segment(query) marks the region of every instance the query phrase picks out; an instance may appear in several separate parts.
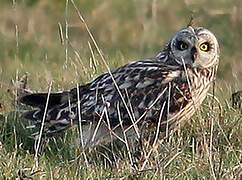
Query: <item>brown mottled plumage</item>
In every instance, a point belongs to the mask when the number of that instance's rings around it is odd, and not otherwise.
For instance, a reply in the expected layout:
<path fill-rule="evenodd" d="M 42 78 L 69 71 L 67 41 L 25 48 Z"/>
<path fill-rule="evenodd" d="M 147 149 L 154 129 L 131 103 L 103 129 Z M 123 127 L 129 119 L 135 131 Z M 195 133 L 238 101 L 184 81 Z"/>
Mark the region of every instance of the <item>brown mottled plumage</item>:
<path fill-rule="evenodd" d="M 159 123 L 159 132 L 163 132 L 172 128 L 190 118 L 194 112 L 201 104 L 214 80 L 219 59 L 219 48 L 218 43 L 214 35 L 206 29 L 200 27 L 196 29 L 190 26 L 177 32 L 161 52 L 155 57 L 130 63 L 113 71 L 112 72 L 113 79 L 108 72 L 98 77 L 91 82 L 78 88 L 80 96 L 80 118 L 83 130 L 83 140 L 85 146 L 91 146 L 103 141 L 111 141 L 111 139 L 122 139 L 124 134 L 128 137 L 139 137 L 143 127 L 148 127 L 148 132 L 154 133 Z M 57 93 L 51 93 L 50 96 L 43 134 L 48 136 L 61 131 L 79 122 L 78 111 L 78 104 L 77 87 L 69 91 Z M 21 98 L 20 102 L 37 108 L 36 110 L 28 111 L 22 115 L 26 118 L 36 121 L 38 127 L 42 122 L 47 97 L 47 93 L 40 93 L 27 95 Z"/>

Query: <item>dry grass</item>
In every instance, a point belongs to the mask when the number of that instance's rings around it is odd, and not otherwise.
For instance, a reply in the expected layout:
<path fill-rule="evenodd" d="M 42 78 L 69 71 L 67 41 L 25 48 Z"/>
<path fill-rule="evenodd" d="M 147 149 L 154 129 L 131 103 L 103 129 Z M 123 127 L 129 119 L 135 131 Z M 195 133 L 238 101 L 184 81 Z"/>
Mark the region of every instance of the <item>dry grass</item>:
<path fill-rule="evenodd" d="M 53 4 L 47 0 L 39 1 L 33 1 L 3 2 L 1 9 L 0 24 L 0 113 L 4 116 L 0 118 L 0 176 L 9 179 L 21 178 L 46 179 L 127 179 L 235 179 L 241 177 L 242 168 L 241 164 L 242 154 L 242 119 L 241 112 L 233 109 L 230 104 L 230 96 L 233 91 L 242 88 L 242 78 L 241 63 L 242 53 L 240 49 L 242 38 L 241 32 L 242 30 L 240 14 L 241 10 L 241 1 L 221 1 L 219 6 L 215 0 L 197 2 L 189 1 L 154 1 L 142 0 L 141 2 L 131 1 L 128 4 L 120 1 L 86 1 L 76 2 L 79 10 L 85 15 L 87 23 L 102 52 L 98 52 L 95 45 L 86 31 L 86 27 L 79 19 L 72 4 L 57 1 Z M 196 10 L 198 24 L 207 27 L 216 33 L 220 40 L 222 55 L 216 90 L 217 101 L 209 97 L 201 108 L 187 124 L 178 131 L 171 133 L 158 148 L 158 152 L 150 155 L 144 169 L 139 168 L 139 155 L 131 154 L 133 161 L 132 166 L 125 146 L 118 144 L 97 148 L 87 154 L 87 163 L 82 155 L 82 150 L 73 143 L 78 135 L 78 129 L 68 130 L 65 134 L 50 140 L 41 145 L 37 159 L 33 147 L 34 141 L 28 137 L 32 132 L 24 128 L 30 123 L 20 118 L 21 106 L 16 104 L 15 100 L 20 79 L 28 72 L 28 80 L 27 87 L 36 91 L 48 91 L 48 83 L 53 82 L 52 91 L 67 89 L 75 87 L 77 83 L 83 84 L 99 74 L 107 70 L 101 59 L 101 54 L 103 53 L 106 62 L 111 69 L 126 63 L 133 59 L 137 59 L 154 55 L 175 31 L 181 28 L 188 22 L 191 10 Z M 62 42 L 59 37 L 59 30 L 62 29 Z"/>

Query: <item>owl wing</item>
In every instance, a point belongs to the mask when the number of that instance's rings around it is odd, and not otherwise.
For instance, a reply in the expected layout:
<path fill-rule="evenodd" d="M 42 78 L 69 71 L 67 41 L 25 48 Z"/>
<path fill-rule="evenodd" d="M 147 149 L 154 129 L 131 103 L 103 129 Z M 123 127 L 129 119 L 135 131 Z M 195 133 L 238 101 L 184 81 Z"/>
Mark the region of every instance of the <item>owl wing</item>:
<path fill-rule="evenodd" d="M 106 110 L 106 119 L 109 119 L 111 127 L 113 127 L 119 124 L 121 118 L 124 125 L 130 125 L 137 120 L 141 120 L 157 121 L 161 109 L 164 108 L 164 113 L 163 120 L 167 119 L 168 106 L 175 106 L 172 102 L 168 103 L 167 101 L 176 98 L 180 98 L 181 95 L 174 95 L 182 93 L 174 91 L 174 87 L 178 84 L 182 84 L 179 77 L 183 71 L 181 67 L 177 66 L 169 66 L 164 64 L 157 58 L 148 59 L 139 61 L 129 64 L 112 71 L 112 76 L 108 73 L 101 75 L 88 84 L 73 89 L 67 92 L 50 94 L 49 103 L 49 109 L 46 118 L 46 123 L 48 128 L 47 132 L 56 132 L 68 128 L 73 121 L 77 123 L 79 118 L 78 115 L 78 98 L 77 91 L 79 90 L 81 120 L 83 124 L 99 120 Z M 37 120 L 39 125 L 43 117 L 45 103 L 44 102 L 47 98 L 47 94 L 32 94 L 22 98 L 20 102 L 41 108 L 40 109 L 31 111 L 24 114 L 24 117 L 28 119 Z M 40 99 L 34 102 L 30 99 Z M 171 93 L 175 93 L 172 98 Z M 183 107 L 175 107 L 179 109 Z"/>

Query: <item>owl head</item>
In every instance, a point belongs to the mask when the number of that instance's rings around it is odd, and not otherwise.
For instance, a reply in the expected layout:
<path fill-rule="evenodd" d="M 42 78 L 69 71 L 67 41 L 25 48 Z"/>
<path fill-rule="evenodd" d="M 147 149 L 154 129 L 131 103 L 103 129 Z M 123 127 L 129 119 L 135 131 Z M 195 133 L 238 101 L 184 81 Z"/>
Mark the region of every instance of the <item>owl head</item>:
<path fill-rule="evenodd" d="M 200 27 L 194 28 L 190 26 L 179 31 L 173 36 L 168 45 L 169 47 L 169 61 L 179 65 L 184 65 L 184 63 L 187 65 L 191 65 L 191 67 L 195 67 L 206 68 L 213 66 L 217 64 L 219 59 L 219 45 L 217 40 L 214 34 L 208 30 L 204 28 Z"/>

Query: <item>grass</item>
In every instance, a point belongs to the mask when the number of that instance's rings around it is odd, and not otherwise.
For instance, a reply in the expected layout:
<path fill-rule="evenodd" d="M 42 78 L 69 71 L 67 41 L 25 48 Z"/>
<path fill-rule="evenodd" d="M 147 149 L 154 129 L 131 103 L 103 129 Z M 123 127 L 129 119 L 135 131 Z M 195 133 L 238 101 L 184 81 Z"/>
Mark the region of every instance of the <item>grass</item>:
<path fill-rule="evenodd" d="M 35 156 L 34 141 L 29 137 L 31 130 L 25 128 L 30 122 L 19 117 L 24 107 L 16 104 L 16 90 L 22 77 L 27 74 L 28 79 L 27 88 L 37 91 L 48 91 L 48 83 L 53 82 L 52 90 L 57 91 L 75 87 L 77 83 L 84 84 L 103 72 L 107 71 L 94 45 L 86 31 L 85 26 L 81 23 L 73 6 L 69 3 L 58 1 L 50 2 L 46 0 L 36 1 L 19 1 L 11 3 L 3 1 L 1 6 L 0 27 L 0 115 L 0 175 L 2 179 L 28 178 L 39 179 L 143 179 L 238 179 L 241 174 L 242 145 L 241 141 L 242 133 L 242 119 L 241 112 L 232 108 L 230 100 L 231 93 L 242 88 L 241 80 L 242 74 L 241 53 L 242 28 L 240 15 L 241 9 L 240 2 L 227 0 L 218 2 L 214 0 L 198 2 L 188 1 L 149 1 L 143 0 L 139 2 L 131 1 L 127 3 L 120 1 L 91 1 L 85 0 L 76 3 L 91 30 L 103 53 L 108 66 L 112 69 L 132 60 L 151 56 L 158 52 L 161 47 L 175 31 L 185 26 L 188 21 L 192 10 L 196 12 L 196 20 L 199 25 L 209 28 L 215 33 L 220 41 L 221 49 L 221 59 L 217 79 L 216 92 L 217 102 L 208 97 L 201 108 L 186 125 L 178 131 L 172 133 L 159 147 L 157 153 L 152 154 L 143 170 L 139 172 L 131 165 L 125 147 L 118 144 L 114 145 L 114 154 L 108 150 L 111 146 L 95 148 L 92 152 L 87 153 L 88 167 L 82 155 L 82 151 L 80 147 L 75 146 L 75 138 L 78 134 L 77 128 L 69 130 L 65 133 L 42 144 L 37 160 Z M 59 37 L 58 22 L 63 32 L 63 44 Z M 138 155 L 132 154 L 135 166 L 139 166 Z M 68 26 L 68 36 L 66 39 L 66 22 Z"/>

